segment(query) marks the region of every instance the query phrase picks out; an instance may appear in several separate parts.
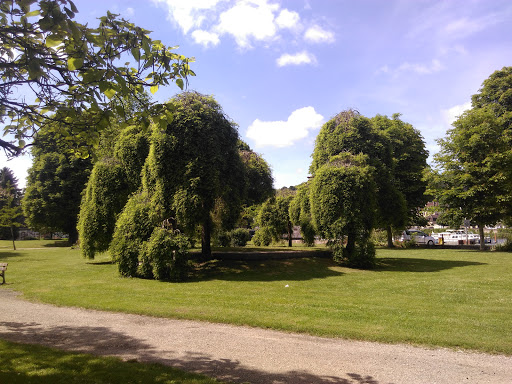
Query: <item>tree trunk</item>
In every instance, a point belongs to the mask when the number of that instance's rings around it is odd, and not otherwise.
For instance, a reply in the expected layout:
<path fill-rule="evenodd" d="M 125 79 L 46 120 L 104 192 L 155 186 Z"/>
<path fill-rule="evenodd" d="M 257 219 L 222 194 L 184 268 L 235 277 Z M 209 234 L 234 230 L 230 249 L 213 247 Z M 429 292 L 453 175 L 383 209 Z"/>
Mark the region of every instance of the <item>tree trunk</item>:
<path fill-rule="evenodd" d="M 10 227 L 12 239 L 13 245 L 13 250 L 16 250 L 15 241 L 13 226 Z"/>
<path fill-rule="evenodd" d="M 355 234 L 348 234 L 347 239 L 346 250 L 347 256 L 349 259 L 349 260 L 353 258 L 355 250 L 355 246 L 356 236 Z"/>
<path fill-rule="evenodd" d="M 74 230 L 69 231 L 68 236 L 69 234 L 69 242 L 71 246 L 78 242 L 78 232 L 75 228 Z"/>
<path fill-rule="evenodd" d="M 392 229 L 390 225 L 386 227 L 387 237 L 387 247 L 390 248 L 394 248 L 392 233 Z"/>
<path fill-rule="evenodd" d="M 288 221 L 288 247 L 292 247 L 292 241 L 293 227 L 291 221 Z"/>
<path fill-rule="evenodd" d="M 202 255 L 203 259 L 208 260 L 212 259 L 211 244 L 211 227 L 212 227 L 210 218 L 209 218 L 203 223 L 201 240 L 202 244 Z"/>
<path fill-rule="evenodd" d="M 484 226 L 479 223 L 478 224 L 479 233 L 480 241 L 480 250 L 485 250 L 485 243 L 484 230 Z"/>

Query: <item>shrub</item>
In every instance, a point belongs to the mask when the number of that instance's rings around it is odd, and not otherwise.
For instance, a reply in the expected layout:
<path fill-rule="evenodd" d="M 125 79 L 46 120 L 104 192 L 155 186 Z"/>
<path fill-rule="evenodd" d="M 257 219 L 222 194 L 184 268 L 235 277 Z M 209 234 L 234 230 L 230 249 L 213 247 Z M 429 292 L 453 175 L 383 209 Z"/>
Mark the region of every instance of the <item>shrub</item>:
<path fill-rule="evenodd" d="M 310 219 L 308 217 L 307 219 L 303 219 L 301 222 L 301 234 L 303 239 L 303 243 L 308 247 L 311 247 L 315 245 L 315 239 L 316 231 Z"/>
<path fill-rule="evenodd" d="M 273 234 L 272 230 L 267 227 L 260 227 L 255 233 L 255 234 L 252 239 L 254 245 L 259 246 L 268 246 L 272 243 L 273 239 Z"/>
<path fill-rule="evenodd" d="M 365 269 L 372 269 L 375 265 L 375 247 L 372 241 L 363 239 L 359 240 L 361 241 L 356 242 L 354 248 L 351 252 L 339 242 L 337 242 L 332 246 L 333 252 L 333 258 L 335 262 L 344 264 L 350 267 Z"/>
<path fill-rule="evenodd" d="M 231 243 L 231 237 L 229 232 L 222 231 L 220 232 L 219 232 L 216 238 L 218 245 L 222 247 L 228 247 Z"/>
<path fill-rule="evenodd" d="M 78 228 L 81 252 L 84 257 L 93 259 L 96 253 L 105 251 L 109 248 L 115 228 L 117 217 L 122 210 L 128 199 L 129 189 L 125 174 L 123 169 L 119 162 L 113 159 L 104 159 L 95 164 L 82 198 L 79 215 Z"/>
<path fill-rule="evenodd" d="M 139 262 L 139 258 L 143 253 L 144 242 L 149 239 L 156 225 L 155 218 L 148 198 L 146 194 L 136 194 L 130 198 L 117 221 L 115 230 L 111 244 L 109 249 L 113 260 L 118 266 L 120 274 L 124 276 L 136 276 Z"/>
<path fill-rule="evenodd" d="M 243 228 L 239 228 L 230 232 L 231 244 L 235 247 L 244 247 L 251 238 L 249 231 L 249 230 Z"/>
<path fill-rule="evenodd" d="M 187 237 L 173 232 L 163 228 L 155 228 L 144 250 L 144 255 L 142 256 L 143 262 L 146 266 L 141 268 L 147 275 L 151 265 L 152 276 L 156 279 L 163 280 L 182 281 L 186 279 L 188 272 L 188 262 L 187 253 L 189 241 Z"/>

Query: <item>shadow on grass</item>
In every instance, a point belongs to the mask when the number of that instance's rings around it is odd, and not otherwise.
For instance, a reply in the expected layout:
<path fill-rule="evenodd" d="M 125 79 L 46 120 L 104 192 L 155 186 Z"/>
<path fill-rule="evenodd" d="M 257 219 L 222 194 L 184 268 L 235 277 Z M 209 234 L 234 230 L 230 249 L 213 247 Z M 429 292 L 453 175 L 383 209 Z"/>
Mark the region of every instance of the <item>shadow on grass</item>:
<path fill-rule="evenodd" d="M 48 328 L 36 323 L 4 322 L 0 324 L 0 339 L 7 340 L 11 343 L 0 343 L 0 382 L 29 384 L 50 383 L 110 383 L 114 382 L 133 383 L 162 383 L 173 382 L 208 383 L 209 381 L 187 376 L 174 369 L 161 367 L 163 365 L 216 378 L 234 383 L 248 383 L 333 384 L 380 384 L 373 377 L 356 373 L 347 373 L 345 378 L 341 377 L 315 375 L 305 371 L 292 371 L 281 373 L 268 372 L 245 366 L 240 361 L 223 358 L 219 359 L 203 353 L 183 350 L 163 350 L 129 335 L 115 331 L 107 327 L 58 326 Z M 76 352 L 106 356 L 118 356 L 130 362 L 123 362 L 116 359 L 98 359 L 90 355 L 79 354 Z M 74 353 L 65 353 L 48 347 L 74 351 Z M 41 344 L 45 347 L 21 345 L 12 343 L 33 344 Z M 171 346 L 173 340 L 167 340 Z M 142 362 L 152 364 L 138 364 Z"/>
<path fill-rule="evenodd" d="M 5 259 L 20 257 L 22 254 L 16 251 L 12 251 L 14 250 L 10 251 L 0 251 L 0 260 L 7 260 Z"/>
<path fill-rule="evenodd" d="M 86 264 L 93 265 L 99 265 L 97 266 L 106 265 L 111 265 L 115 264 L 115 262 L 111 260 L 107 261 L 87 261 Z"/>
<path fill-rule="evenodd" d="M 202 263 L 196 263 L 192 281 L 218 280 L 235 281 L 302 281 L 343 275 L 343 273 L 332 269 L 336 265 L 331 259 L 317 258 L 301 258 L 299 259 L 263 260 L 214 260 Z"/>
<path fill-rule="evenodd" d="M 438 260 L 414 258 L 379 258 L 377 261 L 377 266 L 374 271 L 411 272 L 437 272 L 454 268 L 472 266 L 477 266 L 486 265 L 486 263 L 455 260 Z"/>
<path fill-rule="evenodd" d="M 56 240 L 50 243 L 43 244 L 43 247 L 51 248 L 56 247 L 70 247 L 73 245 L 67 240 Z"/>

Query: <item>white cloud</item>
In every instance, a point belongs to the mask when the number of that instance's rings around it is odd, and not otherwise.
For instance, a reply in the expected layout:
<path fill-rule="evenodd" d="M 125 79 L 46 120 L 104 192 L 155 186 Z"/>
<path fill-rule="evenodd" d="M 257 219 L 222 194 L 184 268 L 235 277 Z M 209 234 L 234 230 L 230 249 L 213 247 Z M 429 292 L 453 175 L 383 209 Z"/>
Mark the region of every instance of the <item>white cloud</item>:
<path fill-rule="evenodd" d="M 134 9 L 130 7 L 126 9 L 124 13 L 125 16 L 130 17 L 134 15 Z"/>
<path fill-rule="evenodd" d="M 471 107 L 471 102 L 466 102 L 466 103 L 459 105 L 454 106 L 448 109 L 445 109 L 441 111 L 441 116 L 442 114 L 443 121 L 446 126 L 451 126 L 451 125 L 458 117 L 464 113 L 464 111 L 469 110 Z"/>
<path fill-rule="evenodd" d="M 186 35 L 192 28 L 199 28 L 206 19 L 209 11 L 215 10 L 218 3 L 225 0 L 151 0 L 157 4 L 163 4 L 167 5 L 169 11 L 168 18 L 176 22 Z"/>
<path fill-rule="evenodd" d="M 314 43 L 331 43 L 335 41 L 334 33 L 326 30 L 317 25 L 314 25 L 306 30 L 304 37 L 306 41 Z"/>
<path fill-rule="evenodd" d="M 195 42 L 199 44 L 201 44 L 206 47 L 211 44 L 213 46 L 217 46 L 220 42 L 219 35 L 215 33 L 202 30 L 196 30 L 192 32 L 192 36 Z"/>
<path fill-rule="evenodd" d="M 228 34 L 233 36 L 240 47 L 248 49 L 251 45 L 251 40 L 268 40 L 274 37 L 277 33 L 277 26 L 275 20 L 274 14 L 278 9 L 278 4 L 268 4 L 266 0 L 258 1 L 244 1 L 238 2 L 235 6 L 220 14 L 219 23 L 214 29 L 220 34 Z"/>
<path fill-rule="evenodd" d="M 442 30 L 443 34 L 447 37 L 454 38 L 463 38 L 472 35 L 488 28 L 492 26 L 500 23 L 506 19 L 500 14 L 492 13 L 494 14 L 485 15 L 478 18 L 473 18 L 465 17 L 454 20 L 447 23 Z"/>
<path fill-rule="evenodd" d="M 294 54 L 284 54 L 279 57 L 276 61 L 278 66 L 281 67 L 289 65 L 293 65 L 316 64 L 316 57 L 312 54 L 306 51 L 304 51 Z"/>
<path fill-rule="evenodd" d="M 300 17 L 298 13 L 293 11 L 290 11 L 284 8 L 276 19 L 277 26 L 281 28 L 287 28 L 291 29 L 296 27 L 300 21 Z"/>
<path fill-rule="evenodd" d="M 410 72 L 422 75 L 427 75 L 435 73 L 440 71 L 444 69 L 444 67 L 440 61 L 434 58 L 430 63 L 426 64 L 405 62 L 398 66 L 397 68 L 393 69 L 386 65 L 383 66 L 376 71 L 376 74 L 381 74 L 381 73 L 394 75 L 395 76 L 401 73 Z"/>
<path fill-rule="evenodd" d="M 411 63 L 407 62 L 401 64 L 397 70 L 400 72 L 413 72 L 419 74 L 430 74 L 441 71 L 443 68 L 440 61 L 435 59 L 428 64 Z"/>
<path fill-rule="evenodd" d="M 298 109 L 291 113 L 286 121 L 263 121 L 256 119 L 248 128 L 246 136 L 254 141 L 256 147 L 272 146 L 275 147 L 285 147 L 293 145 L 297 141 L 306 138 L 311 130 L 320 129 L 324 121 L 323 116 L 317 113 L 312 106 L 302 108 Z"/>
<path fill-rule="evenodd" d="M 254 42 L 275 40 L 279 37 L 279 31 L 287 29 L 295 31 L 300 29 L 300 17 L 297 12 L 282 8 L 275 0 L 151 0 L 156 4 L 162 4 L 166 6 L 169 12 L 168 19 L 176 23 L 182 30 L 184 34 L 188 34 L 192 31 L 191 35 L 195 42 L 206 46 L 219 44 L 221 36 L 230 36 L 234 38 L 238 46 L 242 48 L 250 48 Z"/>

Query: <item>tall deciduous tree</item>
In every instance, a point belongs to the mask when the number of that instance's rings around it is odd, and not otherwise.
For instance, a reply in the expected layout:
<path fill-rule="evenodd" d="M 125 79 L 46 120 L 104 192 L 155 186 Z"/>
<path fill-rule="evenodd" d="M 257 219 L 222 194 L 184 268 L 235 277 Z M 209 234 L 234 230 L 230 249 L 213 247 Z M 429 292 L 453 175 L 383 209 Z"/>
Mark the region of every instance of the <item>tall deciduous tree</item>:
<path fill-rule="evenodd" d="M 419 209 L 423 208 L 428 201 L 428 197 L 425 193 L 426 189 L 426 182 L 423 177 L 427 164 L 428 153 L 421 135 L 412 125 L 401 120 L 399 114 L 394 114 L 391 119 L 386 116 L 378 115 L 371 119 L 373 124 L 386 138 L 389 142 L 391 153 L 391 163 L 386 164 L 387 171 L 379 182 L 380 188 L 379 199 L 381 210 L 379 226 L 387 230 L 388 247 L 392 247 L 392 229 L 402 229 L 405 225 L 410 225 L 418 221 Z"/>
<path fill-rule="evenodd" d="M 182 89 L 188 77 L 195 74 L 188 67 L 192 60 L 174 52 L 175 47 L 169 48 L 159 41 L 150 39 L 148 31 L 110 13 L 100 18 L 98 27 L 92 28 L 74 21 L 74 17 L 78 10 L 71 0 L 7 0 L 0 2 L 0 104 L 0 122 L 6 124 L 6 131 L 15 137 L 14 141 L 0 140 L 0 146 L 13 156 L 18 155 L 40 127 L 55 121 L 61 122 L 71 142 L 76 137 L 85 146 L 77 145 L 74 150 L 78 155 L 87 156 L 87 146 L 98 143 L 99 132 L 110 124 L 111 108 L 109 101 L 128 94 L 140 95 L 146 87 L 154 93 L 160 87 L 173 81 Z M 156 105 L 140 111 L 123 123 L 128 126 L 136 120 L 141 124 L 149 125 L 149 116 L 157 116 L 161 119 L 170 119 L 170 112 L 165 105 Z M 84 109 L 88 109 L 94 124 L 84 123 L 80 117 Z M 118 114 L 123 115 L 123 105 L 118 103 L 116 107 Z M 27 99 L 19 97 L 20 93 L 25 95 Z"/>
<path fill-rule="evenodd" d="M 510 149 L 512 145 L 512 67 L 506 67 L 495 72 L 485 81 L 479 92 L 472 97 L 472 108 L 461 115 L 454 123 L 446 138 L 438 141 L 442 149 L 435 159 L 441 170 L 441 187 L 438 192 L 440 202 L 445 211 L 453 218 L 470 220 L 479 227 L 481 248 L 484 248 L 484 226 L 512 217 L 512 153 Z"/>
<path fill-rule="evenodd" d="M 4 201 L 3 205 L 7 203 L 7 196 L 12 197 L 12 201 L 10 204 L 13 206 L 20 206 L 21 201 L 22 197 L 22 192 L 18 185 L 18 180 L 15 176 L 11 169 L 7 167 L 3 167 L 0 171 L 0 187 L 4 192 Z M 18 225 L 13 226 L 6 226 L 0 228 L 0 239 L 9 239 L 13 237 L 17 237 L 18 229 Z M 23 221 L 23 217 L 18 216 L 16 222 L 21 224 Z"/>
<path fill-rule="evenodd" d="M 227 227 L 234 226 L 238 219 L 244 196 L 244 169 L 238 149 L 238 133 L 235 125 L 224 113 L 221 107 L 212 97 L 193 92 L 184 92 L 170 101 L 173 111 L 173 122 L 155 125 L 152 134 L 150 152 L 144 168 L 143 186 L 151 197 L 154 209 L 162 219 L 175 218 L 182 229 L 191 234 L 195 232 L 197 225 L 201 226 L 202 253 L 205 258 L 211 257 L 211 248 L 210 243 L 213 226 L 212 215 L 215 211 L 217 215 Z"/>
<path fill-rule="evenodd" d="M 91 158 L 83 159 L 75 156 L 69 152 L 65 140 L 56 133 L 52 126 L 46 126 L 39 131 L 36 137 L 35 144 L 32 148 L 33 164 L 28 171 L 27 186 L 23 201 L 23 208 L 27 223 L 33 229 L 52 231 L 61 231 L 69 234 L 69 240 L 72 245 L 78 240 L 77 223 L 82 192 L 88 180 L 92 166 Z"/>
<path fill-rule="evenodd" d="M 261 205 L 257 220 L 260 227 L 259 231 L 261 230 L 269 234 L 273 241 L 279 241 L 283 233 L 287 233 L 288 246 L 292 248 L 292 240 L 293 228 L 289 213 L 289 206 L 294 196 L 279 196 L 270 198 Z M 261 237 L 260 236 L 257 231 L 255 236 Z"/>
<path fill-rule="evenodd" d="M 23 217 L 20 204 L 22 196 L 21 190 L 18 187 L 18 181 L 11 169 L 5 167 L 0 170 L 0 238 L 11 238 L 13 243 L 13 249 L 16 250 L 15 239 L 17 235 L 17 229 L 22 225 Z"/>
<path fill-rule="evenodd" d="M 14 228 L 22 225 L 18 219 L 22 217 L 22 210 L 20 205 L 16 203 L 14 188 L 10 187 L 4 188 L 0 187 L 0 228 L 6 228 L 10 231 L 13 245 L 13 249 L 16 250 Z"/>
<path fill-rule="evenodd" d="M 353 155 L 348 152 L 330 157 L 328 162 L 316 170 L 311 187 L 311 211 L 313 220 L 317 228 L 324 238 L 329 239 L 334 249 L 334 258 L 339 261 L 346 261 L 348 265 L 361 268 L 371 268 L 374 264 L 375 251 L 370 239 L 376 216 L 376 187 L 374 181 L 374 175 L 375 169 L 368 164 L 368 156 L 363 154 Z"/>

